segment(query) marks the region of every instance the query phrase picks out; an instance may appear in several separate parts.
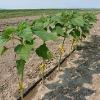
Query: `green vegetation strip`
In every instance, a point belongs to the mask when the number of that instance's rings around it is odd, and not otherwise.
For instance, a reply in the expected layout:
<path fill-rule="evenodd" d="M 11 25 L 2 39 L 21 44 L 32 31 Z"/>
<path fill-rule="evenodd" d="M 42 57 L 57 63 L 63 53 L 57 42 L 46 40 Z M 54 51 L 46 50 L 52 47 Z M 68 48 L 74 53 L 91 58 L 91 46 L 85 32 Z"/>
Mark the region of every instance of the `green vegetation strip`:
<path fill-rule="evenodd" d="M 49 15 L 55 14 L 66 11 L 66 10 L 70 11 L 70 9 L 22 9 L 16 10 L 18 9 L 14 10 L 8 10 L 0 9 L 0 19 L 11 18 L 25 16 L 39 16 L 44 14 Z M 84 12 L 89 12 L 100 13 L 100 9 L 75 9 L 75 11 Z"/>

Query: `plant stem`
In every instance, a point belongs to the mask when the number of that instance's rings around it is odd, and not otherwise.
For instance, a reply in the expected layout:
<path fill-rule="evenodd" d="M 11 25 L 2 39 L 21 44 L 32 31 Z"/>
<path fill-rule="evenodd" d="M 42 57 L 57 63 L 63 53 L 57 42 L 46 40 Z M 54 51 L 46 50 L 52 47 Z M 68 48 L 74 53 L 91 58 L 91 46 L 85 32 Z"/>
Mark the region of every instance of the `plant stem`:
<path fill-rule="evenodd" d="M 42 74 L 42 83 L 44 86 L 44 71 Z"/>
<path fill-rule="evenodd" d="M 20 92 L 21 100 L 24 100 L 23 95 L 23 90 L 24 92 L 23 87 L 23 73 L 22 73 L 20 81 L 20 86 L 21 84 L 20 88 Z"/>
<path fill-rule="evenodd" d="M 62 54 L 60 52 L 59 58 L 58 65 L 58 69 L 60 72 L 60 65 Z"/>
<path fill-rule="evenodd" d="M 20 91 L 21 100 L 24 100 L 23 95 L 23 87 Z"/>
<path fill-rule="evenodd" d="M 19 86 L 20 90 L 20 94 L 21 100 L 24 100 L 23 95 L 23 87 L 20 86 L 21 85 L 23 85 L 23 72 L 20 79 Z M 13 38 L 12 37 L 13 41 L 13 48 L 15 44 L 15 43 Z M 16 61 L 16 52 L 14 56 L 15 58 Z"/>
<path fill-rule="evenodd" d="M 58 69 L 60 72 L 60 64 L 62 56 L 62 53 L 60 52 L 58 63 Z M 62 44 L 62 46 L 64 46 L 65 40 L 67 38 L 64 37 Z"/>
<path fill-rule="evenodd" d="M 23 89 L 21 89 L 20 92 L 21 100 L 25 100 L 23 98 Z"/>
<path fill-rule="evenodd" d="M 74 43 L 74 38 L 72 41 L 71 48 L 72 51 Z"/>
<path fill-rule="evenodd" d="M 44 59 L 41 66 L 41 70 L 42 78 L 42 85 L 44 85 L 44 71 L 45 65 L 45 61 Z"/>

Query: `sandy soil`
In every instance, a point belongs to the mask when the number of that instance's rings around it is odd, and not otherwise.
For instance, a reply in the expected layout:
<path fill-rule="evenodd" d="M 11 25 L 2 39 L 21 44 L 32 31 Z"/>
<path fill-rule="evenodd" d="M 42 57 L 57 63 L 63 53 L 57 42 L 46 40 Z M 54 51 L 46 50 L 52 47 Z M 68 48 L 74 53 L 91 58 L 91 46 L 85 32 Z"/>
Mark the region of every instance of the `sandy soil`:
<path fill-rule="evenodd" d="M 31 21 L 40 17 L 41 16 L 21 16 L 23 17 L 18 17 L 5 19 L 0 19 L 0 31 L 3 31 L 4 27 L 8 25 L 14 25 L 14 26 L 18 24 L 18 23 L 22 21 L 27 20 L 30 22 L 33 22 Z"/>
<path fill-rule="evenodd" d="M 52 80 L 46 80 L 46 82 L 45 86 L 43 86 L 41 85 L 38 89 L 38 91 L 35 97 L 32 97 L 31 100 L 100 100 L 100 32 L 99 34 L 100 28 L 100 15 L 97 16 L 99 20 L 98 21 L 95 25 L 95 26 L 91 31 L 91 36 L 88 37 L 87 40 L 82 43 L 81 48 L 80 48 L 74 52 L 74 54 L 69 57 L 70 58 L 66 60 L 62 66 L 62 71 L 61 71 L 55 75 L 57 76 Z"/>
<path fill-rule="evenodd" d="M 62 71 L 58 73 L 54 79 L 52 80 L 46 80 L 46 86 L 44 87 L 39 87 L 39 89 L 36 96 L 31 98 L 33 99 L 32 100 L 75 100 L 99 100 L 100 98 L 100 73 L 100 28 L 100 15 L 98 15 L 98 20 L 94 27 L 91 31 L 91 36 L 82 44 L 82 48 L 74 53 L 62 66 Z M 13 49 L 13 44 L 11 40 L 7 45 L 9 48 L 9 50 L 1 57 L 0 58 L 0 100 L 16 100 L 16 95 L 18 91 L 18 80 L 17 73 L 15 65 L 15 61 Z M 30 54 L 30 58 L 26 65 L 25 71 L 25 75 L 24 79 L 25 87 L 26 88 L 31 85 L 32 82 L 37 80 L 38 77 L 39 79 L 39 74 L 38 76 L 39 70 L 38 65 L 40 64 L 41 60 L 40 58 L 35 55 L 34 50 L 31 56 Z M 47 43 L 53 53 L 57 56 L 57 46 L 61 43 L 62 39 L 62 38 L 58 40 L 57 40 L 54 42 L 51 41 Z M 53 66 L 54 66 L 57 61 L 58 60 L 52 60 L 51 62 L 47 62 L 47 69 L 49 69 Z M 68 40 L 66 40 L 66 46 L 65 44 L 66 53 L 69 53 L 70 49 L 70 41 Z M 36 40 L 38 41 L 36 45 L 37 46 L 39 46 L 41 44 L 41 40 L 39 39 Z"/>

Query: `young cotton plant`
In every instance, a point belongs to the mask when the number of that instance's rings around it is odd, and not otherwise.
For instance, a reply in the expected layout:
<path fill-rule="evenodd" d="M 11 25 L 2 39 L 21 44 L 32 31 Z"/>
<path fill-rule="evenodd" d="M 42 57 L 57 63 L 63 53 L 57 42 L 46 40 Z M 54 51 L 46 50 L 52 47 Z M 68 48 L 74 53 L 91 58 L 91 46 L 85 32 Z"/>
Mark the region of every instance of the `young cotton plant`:
<path fill-rule="evenodd" d="M 44 86 L 44 76 L 45 72 L 44 74 L 46 65 L 46 60 L 50 60 L 53 56 L 51 52 L 46 45 L 45 41 L 43 44 L 39 46 L 36 50 L 36 54 L 41 58 L 42 58 L 42 62 L 39 67 L 40 67 L 40 69 L 42 77 L 42 83 Z"/>
<path fill-rule="evenodd" d="M 70 26 L 73 30 L 68 34 L 72 37 L 72 42 L 71 49 L 75 49 L 76 48 L 78 43 L 80 43 L 81 40 L 83 35 L 83 30 L 81 29 L 85 26 L 85 22 L 83 17 L 81 13 L 75 12 L 74 13 L 73 11 L 72 16 L 69 21 Z"/>
<path fill-rule="evenodd" d="M 70 24 L 68 24 L 69 20 L 65 17 L 69 17 L 64 15 L 67 13 L 63 13 L 56 15 L 55 18 L 56 19 L 52 18 L 55 20 L 55 26 L 52 31 L 56 32 L 58 37 L 62 37 L 63 39 L 61 43 L 61 45 L 60 43 L 58 48 L 59 50 L 58 66 L 59 71 L 60 69 L 60 64 L 62 56 L 63 55 L 65 51 L 64 46 L 66 38 L 68 38 L 68 34 L 72 31 L 74 30 L 71 28 L 70 29 Z"/>
<path fill-rule="evenodd" d="M 84 39 L 85 39 L 90 32 L 90 30 L 92 27 L 94 22 L 96 22 L 96 18 L 92 13 L 92 17 L 90 13 L 89 15 L 89 17 L 87 13 L 76 13 L 72 19 L 71 20 L 71 26 L 74 30 L 69 34 L 71 35 L 73 39 L 72 40 L 72 47 L 70 48 L 75 49 L 79 43 L 80 46 L 83 40 Z"/>
<path fill-rule="evenodd" d="M 60 36 L 61 37 L 63 37 L 63 41 L 62 42 L 59 46 L 58 49 L 59 47 L 59 59 L 58 64 L 59 68 L 58 66 L 59 70 L 60 70 L 60 64 L 62 56 L 62 54 L 63 54 L 65 50 L 64 51 L 64 46 L 65 40 L 67 36 L 67 34 L 68 34 L 74 29 L 70 29 L 70 25 L 65 23 L 68 23 L 68 18 L 66 21 L 66 17 L 64 17 L 60 14 L 56 14 L 58 15 L 46 17 L 42 19 L 42 18 L 38 20 L 33 22 L 33 24 L 32 24 L 34 28 L 32 29 L 36 29 L 38 27 L 40 28 L 36 30 L 39 30 L 35 32 L 33 32 L 41 38 L 44 39 L 44 35 L 46 37 L 45 40 L 46 38 L 50 40 L 51 39 L 52 41 L 53 37 L 55 39 Z M 40 29 L 40 33 L 39 31 Z M 46 33 L 48 34 L 45 34 Z"/>
<path fill-rule="evenodd" d="M 32 36 L 33 36 L 31 29 L 31 28 L 28 24 L 27 22 L 22 22 L 18 25 L 19 26 L 15 28 L 13 27 L 7 27 L 3 32 L 0 37 L 0 54 L 3 54 L 7 49 L 5 46 L 6 43 L 10 40 L 16 39 L 20 42 L 14 49 L 16 56 L 15 55 L 16 59 L 16 67 L 18 72 L 19 80 L 19 85 L 21 100 L 23 100 L 23 90 L 24 88 L 23 83 L 24 71 L 25 63 L 27 62 L 28 58 L 31 53 L 32 49 L 33 51 L 34 45 L 34 40 Z"/>
<path fill-rule="evenodd" d="M 56 34 L 51 32 L 49 34 L 44 28 L 40 27 L 42 28 L 39 27 L 38 29 L 36 25 L 35 27 L 36 24 L 37 22 L 35 24 L 34 22 L 35 25 L 34 25 L 32 26 L 33 34 L 39 37 L 43 42 L 36 50 L 36 54 L 41 58 L 42 58 L 42 62 L 39 67 L 40 67 L 40 69 L 42 76 L 42 82 L 44 86 L 44 75 L 46 64 L 46 60 L 50 60 L 53 56 L 52 52 L 50 51 L 46 44 L 47 41 L 53 40 L 57 39 L 57 35 Z M 39 20 L 38 22 L 39 23 Z"/>
<path fill-rule="evenodd" d="M 16 31 L 16 35 L 17 35 L 19 39 L 20 37 L 20 44 L 17 45 L 14 50 L 16 52 L 17 58 L 16 63 L 19 76 L 19 85 L 21 96 L 21 100 L 23 100 L 23 90 L 24 86 L 23 88 L 23 82 L 24 70 L 25 64 L 27 61 L 29 57 L 29 56 L 31 53 L 34 47 L 34 42 L 33 35 L 30 25 L 26 22 L 21 22 L 18 26 Z"/>

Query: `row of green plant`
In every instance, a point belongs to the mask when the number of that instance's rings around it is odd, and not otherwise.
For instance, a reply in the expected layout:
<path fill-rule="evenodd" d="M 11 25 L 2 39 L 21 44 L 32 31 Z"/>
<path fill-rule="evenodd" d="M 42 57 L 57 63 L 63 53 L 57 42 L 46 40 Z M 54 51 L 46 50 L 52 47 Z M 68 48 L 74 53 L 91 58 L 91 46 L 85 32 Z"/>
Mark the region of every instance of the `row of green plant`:
<path fill-rule="evenodd" d="M 59 45 L 59 59 L 58 63 L 59 69 L 60 71 L 60 63 L 62 55 L 63 54 L 65 50 L 64 49 L 65 40 L 68 38 L 71 38 L 72 44 L 72 49 L 76 47 L 77 43 L 81 42 L 89 33 L 89 32 L 92 27 L 94 22 L 96 22 L 96 16 L 92 13 L 81 13 L 74 11 L 67 11 L 60 13 L 53 16 L 44 16 L 39 19 L 33 21 L 33 22 L 31 25 L 26 21 L 19 23 L 19 25 L 17 27 L 11 26 L 6 27 L 2 33 L 0 33 L 0 54 L 2 55 L 8 48 L 6 47 L 6 43 L 11 40 L 13 41 L 14 50 L 16 59 L 16 66 L 18 73 L 19 84 L 21 100 L 23 100 L 23 93 L 24 89 L 23 85 L 24 69 L 25 65 L 28 60 L 29 56 L 31 55 L 33 50 L 35 50 L 36 54 L 41 58 L 42 58 L 42 62 L 40 65 L 40 69 L 42 74 L 43 82 L 44 84 L 44 72 L 46 64 L 46 60 L 49 60 L 54 57 L 53 53 L 51 52 L 47 46 L 47 41 L 52 40 L 54 40 L 60 37 L 64 38 L 63 39 Z M 34 47 L 35 41 L 35 36 L 37 36 L 43 41 L 40 46 L 36 48 Z M 19 41 L 19 45 L 18 43 L 16 47 L 14 41 L 15 40 Z"/>

